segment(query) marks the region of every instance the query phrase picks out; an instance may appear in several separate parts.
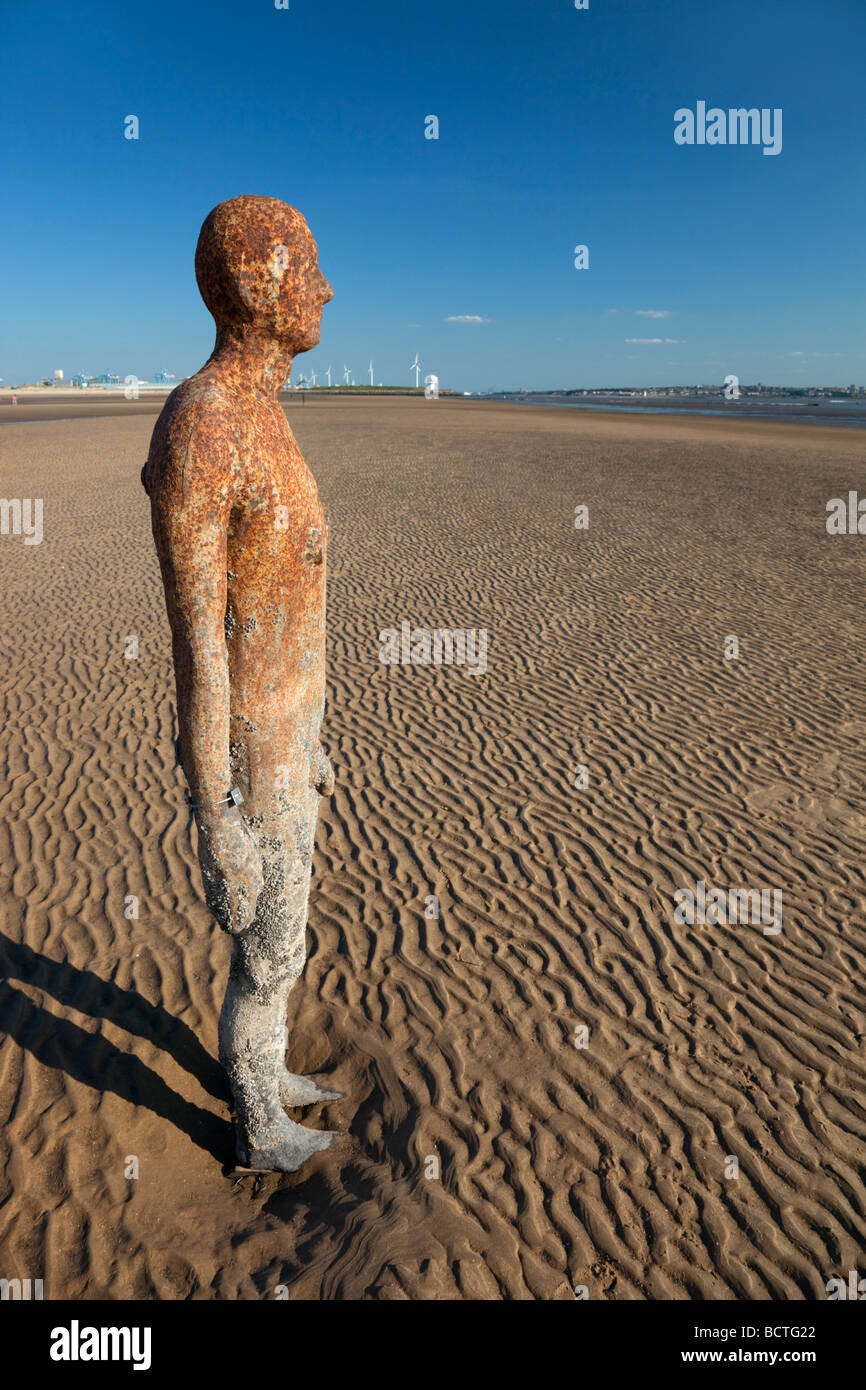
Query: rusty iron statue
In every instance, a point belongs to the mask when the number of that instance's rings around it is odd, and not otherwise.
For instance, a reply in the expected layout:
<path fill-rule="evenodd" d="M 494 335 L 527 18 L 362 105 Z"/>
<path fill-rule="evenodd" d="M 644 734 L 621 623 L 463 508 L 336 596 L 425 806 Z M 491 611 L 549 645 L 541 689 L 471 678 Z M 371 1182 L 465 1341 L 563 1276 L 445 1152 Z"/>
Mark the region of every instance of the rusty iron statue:
<path fill-rule="evenodd" d="M 152 521 L 172 635 L 179 722 L 178 749 L 198 830 L 198 853 L 208 907 L 233 942 L 230 976 L 219 1024 L 220 1055 L 234 1098 L 238 1163 L 252 1169 L 291 1171 L 334 1142 L 334 1134 L 297 1125 L 283 1110 L 340 1096 L 285 1068 L 287 998 L 303 967 L 312 857 L 319 799 L 334 789 L 333 771 L 319 741 L 325 694 L 325 565 L 327 530 L 319 494 L 278 400 L 296 354 L 317 346 L 322 312 L 333 292 L 318 267 L 316 245 L 301 213 L 277 199 L 242 195 L 217 205 L 203 223 L 194 260 L 199 291 L 216 322 L 216 347 L 205 365 L 171 394 L 155 426 L 142 482 L 151 499 Z"/>

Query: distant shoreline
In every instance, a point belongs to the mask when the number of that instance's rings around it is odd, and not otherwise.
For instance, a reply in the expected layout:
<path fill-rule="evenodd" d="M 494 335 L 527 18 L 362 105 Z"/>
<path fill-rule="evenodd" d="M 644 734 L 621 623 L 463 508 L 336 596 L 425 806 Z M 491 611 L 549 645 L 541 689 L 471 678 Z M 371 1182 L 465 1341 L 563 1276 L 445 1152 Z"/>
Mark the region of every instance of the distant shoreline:
<path fill-rule="evenodd" d="M 854 399 L 830 402 L 825 400 L 751 399 L 721 403 L 716 400 L 697 397 L 663 398 L 645 397 L 614 401 L 609 398 L 563 398 L 541 393 L 512 393 L 482 398 L 500 403 L 569 408 L 606 413 L 647 414 L 662 412 L 669 414 L 718 416 L 736 419 L 763 419 L 792 423 L 805 422 L 822 425 L 841 425 L 853 428 L 866 428 L 866 400 Z"/>

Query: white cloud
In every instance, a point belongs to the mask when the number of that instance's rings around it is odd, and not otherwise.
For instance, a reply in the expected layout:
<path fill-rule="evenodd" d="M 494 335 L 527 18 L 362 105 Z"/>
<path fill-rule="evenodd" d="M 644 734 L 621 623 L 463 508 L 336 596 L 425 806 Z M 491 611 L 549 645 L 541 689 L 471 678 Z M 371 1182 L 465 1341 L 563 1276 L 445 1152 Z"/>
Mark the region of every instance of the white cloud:
<path fill-rule="evenodd" d="M 643 316 L 654 319 L 663 319 L 670 316 L 673 311 L 667 310 L 635 310 L 635 314 L 639 316 Z"/>
<path fill-rule="evenodd" d="M 663 338 L 657 337 L 655 338 L 626 338 L 624 342 L 630 344 L 666 344 L 679 343 L 683 341 L 671 338 Z"/>
<path fill-rule="evenodd" d="M 456 323 L 488 323 L 490 320 L 477 315 L 458 315 L 456 316 L 448 316 L 445 321 Z"/>

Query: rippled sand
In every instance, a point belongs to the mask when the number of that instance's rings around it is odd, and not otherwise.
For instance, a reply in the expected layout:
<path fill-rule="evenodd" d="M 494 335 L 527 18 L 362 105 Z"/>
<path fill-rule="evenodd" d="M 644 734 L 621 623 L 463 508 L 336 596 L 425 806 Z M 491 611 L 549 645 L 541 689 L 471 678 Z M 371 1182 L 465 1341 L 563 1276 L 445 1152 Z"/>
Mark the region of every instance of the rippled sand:
<path fill-rule="evenodd" d="M 45 1298 L 275 1298 L 491 1299 L 570 1299 L 582 1284 L 592 1299 L 823 1298 L 827 1279 L 861 1266 L 866 1228 L 866 1096 L 864 538 L 826 535 L 826 500 L 866 486 L 861 436 L 852 431 L 694 419 L 611 417 L 458 401 L 344 399 L 293 403 L 289 414 L 330 516 L 329 699 L 323 733 L 338 785 L 319 822 L 305 975 L 290 1000 L 290 1068 L 328 1073 L 348 1098 L 304 1116 L 351 1136 L 295 1177 L 235 1178 L 226 1091 L 216 1060 L 216 1023 L 230 948 L 205 911 L 174 748 L 175 716 L 169 638 L 140 472 L 156 411 L 0 429 L 0 493 L 44 497 L 44 543 L 0 536 L 3 777 L 0 787 L 0 1277 L 43 1278 Z M 378 634 L 406 620 L 416 627 L 487 628 L 488 670 L 381 665 Z M 783 890 L 784 929 L 677 924 L 672 894 L 696 884 Z M 589 530 L 574 530 L 576 505 L 589 505 Z M 439 897 L 439 920 L 424 917 L 427 895 Z M 727 636 L 739 637 L 739 659 L 724 659 Z M 124 659 L 128 635 L 138 637 L 139 659 Z"/>

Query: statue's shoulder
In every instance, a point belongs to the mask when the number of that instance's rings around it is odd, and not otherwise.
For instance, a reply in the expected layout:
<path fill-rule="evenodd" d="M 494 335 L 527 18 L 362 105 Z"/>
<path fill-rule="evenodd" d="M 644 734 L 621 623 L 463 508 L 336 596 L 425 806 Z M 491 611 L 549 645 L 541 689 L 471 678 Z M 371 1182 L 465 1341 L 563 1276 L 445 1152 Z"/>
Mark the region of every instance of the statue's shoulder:
<path fill-rule="evenodd" d="M 157 423 L 170 436 L 180 432 L 187 434 L 189 430 L 213 430 L 215 437 L 226 422 L 234 422 L 237 412 L 237 403 L 223 383 L 204 373 L 199 373 L 181 383 L 167 399 Z"/>
<path fill-rule="evenodd" d="M 238 404 L 221 384 L 202 373 L 181 383 L 167 399 L 154 428 L 147 462 L 142 472 L 142 482 L 151 497 L 160 492 L 173 493 L 180 487 L 186 495 L 190 486 L 204 485 L 207 492 L 221 487 L 232 475 L 237 443 Z"/>

